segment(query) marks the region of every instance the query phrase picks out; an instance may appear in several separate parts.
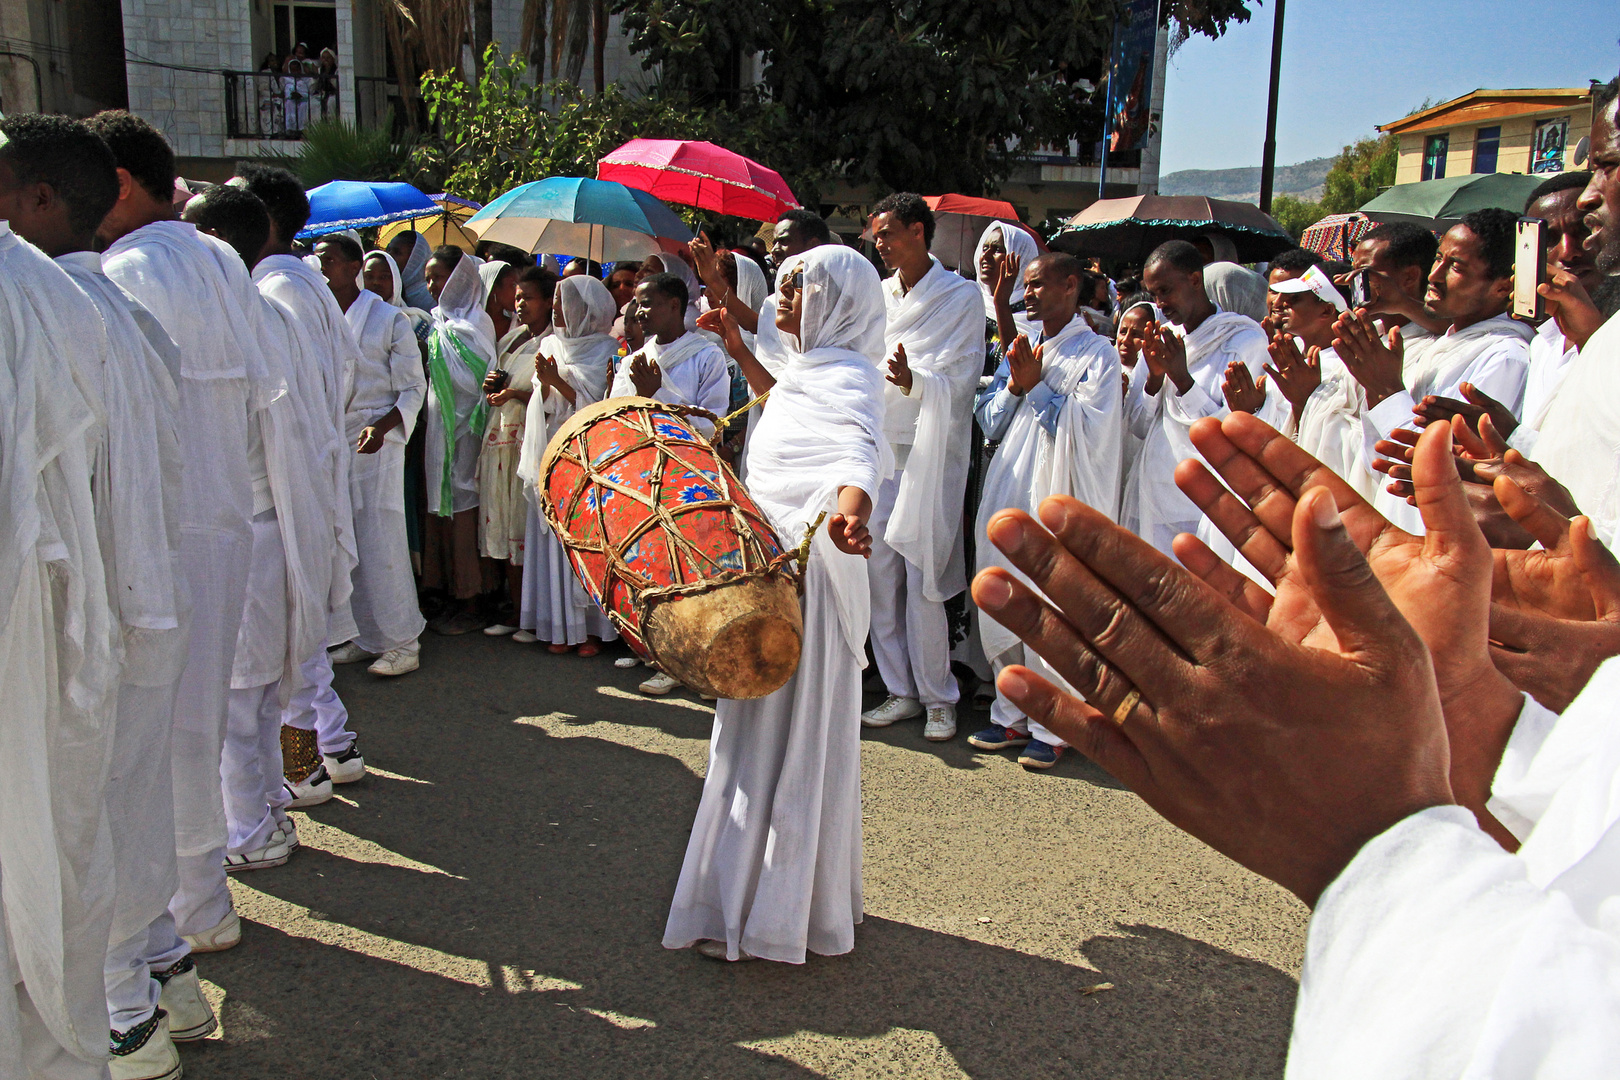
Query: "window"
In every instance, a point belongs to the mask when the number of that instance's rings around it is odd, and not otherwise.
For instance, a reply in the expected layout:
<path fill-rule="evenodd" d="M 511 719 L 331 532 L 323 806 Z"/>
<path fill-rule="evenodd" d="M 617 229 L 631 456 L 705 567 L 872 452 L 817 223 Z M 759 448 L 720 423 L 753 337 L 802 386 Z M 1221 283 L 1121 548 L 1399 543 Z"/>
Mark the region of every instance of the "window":
<path fill-rule="evenodd" d="M 1535 125 L 1531 149 L 1530 170 L 1531 174 L 1558 173 L 1564 171 L 1564 159 L 1570 118 L 1566 116 L 1540 122 Z"/>
<path fill-rule="evenodd" d="M 1476 174 L 1488 174 L 1497 172 L 1498 155 L 1501 131 L 1500 126 L 1479 128 L 1476 134 L 1472 172 Z"/>
<path fill-rule="evenodd" d="M 1432 135 L 1426 139 L 1421 179 L 1425 181 L 1444 178 L 1446 174 L 1446 159 L 1449 147 L 1449 134 Z"/>

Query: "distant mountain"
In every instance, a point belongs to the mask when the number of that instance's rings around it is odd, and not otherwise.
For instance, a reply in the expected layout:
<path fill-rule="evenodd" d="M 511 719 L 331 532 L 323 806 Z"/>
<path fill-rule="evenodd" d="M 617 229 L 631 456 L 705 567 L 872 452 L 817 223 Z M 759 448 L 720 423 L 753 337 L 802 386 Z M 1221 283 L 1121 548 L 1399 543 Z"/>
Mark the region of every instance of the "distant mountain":
<path fill-rule="evenodd" d="M 1159 193 L 1166 195 L 1200 195 L 1234 201 L 1258 202 L 1261 169 L 1257 167 L 1219 170 L 1185 170 L 1162 176 L 1159 182 Z M 1315 200 L 1320 199 L 1324 180 L 1335 159 L 1325 157 L 1275 169 L 1274 194 L 1288 194 L 1300 199 Z"/>

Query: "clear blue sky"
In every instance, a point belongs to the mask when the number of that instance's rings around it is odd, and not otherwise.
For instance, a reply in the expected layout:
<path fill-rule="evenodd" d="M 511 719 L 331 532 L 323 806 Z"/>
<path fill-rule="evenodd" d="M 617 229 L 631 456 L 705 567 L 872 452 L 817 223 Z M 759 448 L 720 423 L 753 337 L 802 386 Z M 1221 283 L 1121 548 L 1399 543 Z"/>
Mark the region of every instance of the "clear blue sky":
<path fill-rule="evenodd" d="M 1588 78 L 1612 78 L 1620 68 L 1620 0 L 1287 0 L 1276 158 L 1281 166 L 1337 153 L 1342 146 L 1405 114 L 1426 99 L 1444 101 L 1475 89 L 1582 86 Z M 1256 166 L 1262 161 L 1273 6 L 1251 2 L 1252 19 L 1216 41 L 1195 35 L 1170 60 L 1165 99 L 1162 172 Z"/>

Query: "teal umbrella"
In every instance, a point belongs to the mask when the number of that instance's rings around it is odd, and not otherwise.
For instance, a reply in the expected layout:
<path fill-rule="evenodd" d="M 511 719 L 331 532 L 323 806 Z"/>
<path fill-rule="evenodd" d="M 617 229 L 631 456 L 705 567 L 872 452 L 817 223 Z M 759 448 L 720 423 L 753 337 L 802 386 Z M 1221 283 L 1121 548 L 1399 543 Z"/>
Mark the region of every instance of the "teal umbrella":
<path fill-rule="evenodd" d="M 1494 173 L 1490 174 L 1471 174 L 1393 186 L 1365 203 L 1359 210 L 1376 222 L 1405 221 L 1433 227 L 1454 222 L 1471 211 L 1488 208 L 1500 208 L 1521 214 L 1528 195 L 1547 177 L 1536 175 Z"/>
<path fill-rule="evenodd" d="M 481 240 L 505 243 L 530 252 L 546 252 L 586 258 L 599 262 L 642 259 L 691 239 L 692 232 L 673 211 L 651 195 L 615 182 L 575 177 L 554 177 L 521 185 L 494 200 L 467 220 L 463 227 Z"/>

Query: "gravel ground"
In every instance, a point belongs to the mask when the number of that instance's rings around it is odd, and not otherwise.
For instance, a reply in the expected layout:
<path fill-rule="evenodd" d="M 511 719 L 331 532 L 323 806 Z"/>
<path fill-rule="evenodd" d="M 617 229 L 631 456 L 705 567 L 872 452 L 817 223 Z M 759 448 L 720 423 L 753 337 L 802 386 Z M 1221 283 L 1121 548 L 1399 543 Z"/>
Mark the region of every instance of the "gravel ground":
<path fill-rule="evenodd" d="M 645 671 L 614 668 L 613 654 L 586 661 L 482 636 L 428 637 L 422 671 L 393 681 L 373 678 L 359 664 L 339 669 L 338 684 L 374 774 L 299 819 L 305 847 L 286 867 L 239 875 L 234 884 L 245 937 L 240 948 L 197 961 L 223 1022 L 219 1036 L 182 1050 L 187 1078 L 209 1080 L 573 1077 L 768 1078 L 1280 1077 L 1308 913 L 1293 897 L 1171 828 L 1097 767 L 1071 754 L 1048 774 L 1028 774 L 1006 756 L 977 753 L 964 740 L 987 717 L 964 709 L 957 741 L 940 747 L 922 740 L 920 720 L 864 735 L 865 915 L 853 954 L 803 964 L 722 964 L 660 947 L 662 927 L 701 787 L 712 710 L 688 693 L 651 701 L 634 693 Z"/>

